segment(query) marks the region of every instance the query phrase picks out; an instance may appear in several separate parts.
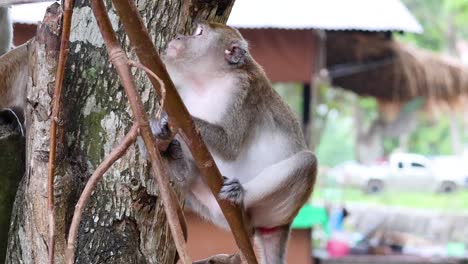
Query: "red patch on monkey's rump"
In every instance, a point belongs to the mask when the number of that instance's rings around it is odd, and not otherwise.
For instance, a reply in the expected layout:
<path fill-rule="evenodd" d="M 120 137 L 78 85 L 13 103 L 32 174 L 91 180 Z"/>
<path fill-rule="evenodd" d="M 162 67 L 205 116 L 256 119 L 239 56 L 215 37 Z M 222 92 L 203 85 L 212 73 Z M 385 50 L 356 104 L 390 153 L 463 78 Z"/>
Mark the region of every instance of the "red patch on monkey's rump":
<path fill-rule="evenodd" d="M 263 235 L 270 234 L 276 232 L 278 229 L 279 231 L 279 227 L 270 227 L 272 228 L 258 227 L 260 228 L 255 228 Z"/>

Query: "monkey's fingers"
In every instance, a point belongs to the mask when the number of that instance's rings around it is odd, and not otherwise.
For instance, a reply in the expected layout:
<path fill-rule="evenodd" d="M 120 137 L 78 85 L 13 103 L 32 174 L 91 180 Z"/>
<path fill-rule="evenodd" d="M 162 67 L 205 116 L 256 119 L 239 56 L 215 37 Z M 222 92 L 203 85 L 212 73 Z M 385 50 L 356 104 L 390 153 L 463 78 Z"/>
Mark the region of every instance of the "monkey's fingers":
<path fill-rule="evenodd" d="M 230 201 L 231 202 L 235 204 L 240 205 L 243 203 L 245 191 L 238 179 L 232 178 L 234 179 L 230 179 L 226 177 L 223 177 L 224 181 L 220 191 L 218 195 L 221 199 Z"/>
<path fill-rule="evenodd" d="M 168 115 L 164 112 L 162 112 L 161 117 L 158 119 L 151 119 L 150 122 L 150 126 L 153 134 L 156 138 L 166 140 L 171 137 L 171 131 L 169 126 Z"/>

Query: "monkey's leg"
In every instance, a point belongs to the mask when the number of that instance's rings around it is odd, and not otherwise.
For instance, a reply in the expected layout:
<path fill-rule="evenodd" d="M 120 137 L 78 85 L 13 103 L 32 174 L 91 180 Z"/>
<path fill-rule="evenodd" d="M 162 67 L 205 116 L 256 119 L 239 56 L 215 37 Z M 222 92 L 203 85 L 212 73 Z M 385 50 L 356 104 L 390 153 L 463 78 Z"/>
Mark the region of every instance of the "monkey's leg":
<path fill-rule="evenodd" d="M 186 196 L 186 206 L 199 215 L 203 218 L 208 220 L 220 227 L 226 230 L 229 230 L 229 226 L 216 200 L 208 186 L 204 182 L 201 176 L 199 174 L 190 186 L 190 190 Z"/>
<path fill-rule="evenodd" d="M 287 244 L 289 239 L 290 227 L 289 225 L 285 226 L 278 227 L 272 230 L 256 230 L 256 240 L 257 244 L 260 249 L 260 259 L 262 264 L 285 264 L 286 250 Z"/>
<path fill-rule="evenodd" d="M 291 215 L 297 206 L 301 206 L 307 200 L 315 181 L 316 171 L 316 158 L 312 152 L 304 150 L 297 153 L 287 158 L 264 169 L 255 177 L 251 180 L 243 184 L 245 190 L 244 199 L 244 205 L 250 212 L 253 207 L 259 209 L 263 213 L 268 212 L 265 217 L 271 217 L 269 212 L 276 211 L 276 214 L 280 214 L 286 216 Z M 263 227 L 272 227 L 270 224 Z M 254 221 L 254 226 L 258 226 Z M 285 224 L 290 222 L 282 222 Z"/>
<path fill-rule="evenodd" d="M 210 220 L 219 226 L 227 229 L 228 225 L 221 211 L 208 186 L 204 183 L 203 178 L 200 173 L 187 146 L 177 135 L 162 156 L 168 157 L 169 166 L 171 167 L 172 175 L 174 182 L 186 192 L 186 206 L 199 215 L 206 219 Z M 163 112 L 160 119 L 150 119 L 150 125 L 154 136 L 160 139 L 165 138 L 169 133 L 168 118 L 167 114 Z M 143 144 L 139 144 L 141 153 L 145 156 L 146 151 Z"/>

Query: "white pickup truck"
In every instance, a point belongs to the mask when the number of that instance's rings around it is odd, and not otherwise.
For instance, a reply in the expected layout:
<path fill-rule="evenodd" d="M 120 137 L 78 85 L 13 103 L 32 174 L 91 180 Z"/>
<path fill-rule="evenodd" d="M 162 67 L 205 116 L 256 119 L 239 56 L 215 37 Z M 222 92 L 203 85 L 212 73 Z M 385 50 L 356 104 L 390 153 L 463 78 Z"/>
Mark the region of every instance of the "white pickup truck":
<path fill-rule="evenodd" d="M 468 171 L 463 161 L 455 157 L 445 157 L 427 158 L 421 155 L 406 153 L 397 153 L 391 155 L 389 161 L 384 161 L 374 165 L 361 165 L 355 164 L 336 176 L 336 180 L 341 184 L 354 186 L 362 188 L 366 193 L 377 193 L 385 189 L 389 189 L 419 191 L 434 191 L 447 193 L 456 191 L 460 187 L 468 186 Z"/>

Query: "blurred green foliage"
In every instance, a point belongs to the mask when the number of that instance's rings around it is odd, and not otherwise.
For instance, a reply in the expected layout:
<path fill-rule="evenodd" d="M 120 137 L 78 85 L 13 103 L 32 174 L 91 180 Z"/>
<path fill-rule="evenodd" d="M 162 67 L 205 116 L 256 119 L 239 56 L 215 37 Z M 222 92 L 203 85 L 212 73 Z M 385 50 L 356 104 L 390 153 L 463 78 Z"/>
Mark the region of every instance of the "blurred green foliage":
<path fill-rule="evenodd" d="M 452 154 L 452 147 L 450 139 L 450 135 L 449 126 L 447 118 L 439 118 L 436 123 L 432 122 L 429 120 L 420 120 L 418 128 L 411 134 L 409 142 L 409 151 L 428 155 L 448 155 Z"/>
<path fill-rule="evenodd" d="M 418 20 L 425 30 L 422 34 L 408 34 L 396 35 L 399 40 L 406 43 L 410 43 L 416 46 L 432 50 L 436 52 L 447 53 L 457 57 L 456 45 L 458 40 L 468 39 L 468 0 L 404 0 L 403 1 Z M 409 142 L 409 151 L 429 155 L 453 154 L 451 138 L 449 118 L 451 114 L 456 123 L 460 124 L 460 129 L 462 144 L 466 145 L 468 141 L 468 135 L 463 127 L 467 126 L 465 121 L 459 116 L 453 116 L 455 113 L 443 113 L 435 119 L 430 119 L 423 115 L 419 120 L 419 124 L 416 130 L 411 134 Z"/>
<path fill-rule="evenodd" d="M 303 104 L 302 91 L 302 84 L 288 83 L 275 83 L 273 86 L 275 90 L 280 96 L 286 100 L 288 104 L 296 114 L 300 117 L 302 116 L 302 108 Z"/>
<path fill-rule="evenodd" d="M 316 150 L 316 154 L 321 165 L 322 166 L 334 166 L 348 160 L 353 160 L 355 156 L 354 149 L 355 139 L 354 141 L 353 120 L 349 117 L 339 115 L 329 119 L 323 134 L 322 134 L 320 142 Z"/>
<path fill-rule="evenodd" d="M 468 1 L 464 0 L 402 0 L 408 8 L 418 20 L 424 29 L 423 34 L 405 34 L 399 35 L 399 39 L 405 42 L 412 43 L 416 46 L 436 51 L 447 51 L 450 47 L 450 38 L 457 39 L 464 39 L 468 38 L 468 27 L 465 26 L 468 24 Z"/>

